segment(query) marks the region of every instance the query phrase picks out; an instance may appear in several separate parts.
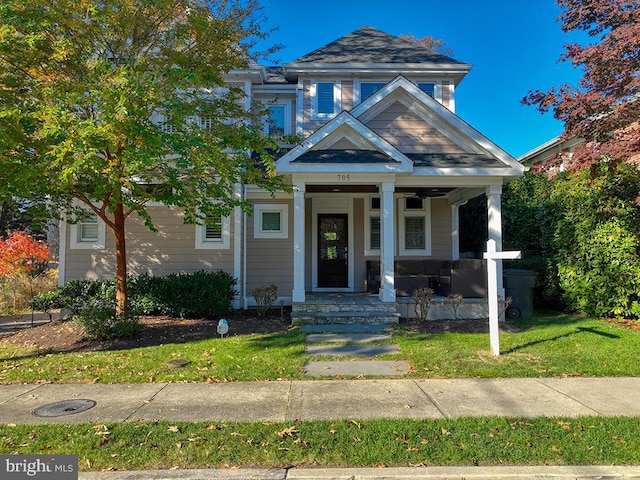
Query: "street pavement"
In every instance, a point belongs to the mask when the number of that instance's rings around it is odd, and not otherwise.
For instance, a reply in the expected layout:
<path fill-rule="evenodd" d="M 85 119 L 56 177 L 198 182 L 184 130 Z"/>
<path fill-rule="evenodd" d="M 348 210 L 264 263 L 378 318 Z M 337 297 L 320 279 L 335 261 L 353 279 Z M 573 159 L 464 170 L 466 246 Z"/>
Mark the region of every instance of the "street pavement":
<path fill-rule="evenodd" d="M 414 419 L 433 419 L 475 416 L 521 416 L 525 417 L 552 416 L 640 416 L 640 378 L 522 378 L 518 379 L 400 379 L 239 382 L 211 384 L 179 383 L 132 384 L 29 384 L 0 386 L 0 423 L 17 424 L 152 421 L 291 421 L 298 420 L 391 418 Z M 282 469 L 214 469 L 125 472 L 80 472 L 80 480 L 185 479 L 343 480 L 446 479 L 610 479 L 625 478 L 640 479 L 640 466 L 547 466 L 541 467 L 465 467 Z M 95 400 L 95 406 L 79 413 L 55 417 L 34 416 L 34 409 L 56 402 L 65 402 L 81 399 Z"/>

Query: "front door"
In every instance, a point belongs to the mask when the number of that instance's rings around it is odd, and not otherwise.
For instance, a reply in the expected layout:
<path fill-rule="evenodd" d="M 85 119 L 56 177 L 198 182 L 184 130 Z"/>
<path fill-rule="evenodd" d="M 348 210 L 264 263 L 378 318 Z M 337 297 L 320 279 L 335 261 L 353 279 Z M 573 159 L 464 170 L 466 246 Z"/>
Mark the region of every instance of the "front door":
<path fill-rule="evenodd" d="M 318 288 L 348 288 L 348 214 L 318 214 Z"/>

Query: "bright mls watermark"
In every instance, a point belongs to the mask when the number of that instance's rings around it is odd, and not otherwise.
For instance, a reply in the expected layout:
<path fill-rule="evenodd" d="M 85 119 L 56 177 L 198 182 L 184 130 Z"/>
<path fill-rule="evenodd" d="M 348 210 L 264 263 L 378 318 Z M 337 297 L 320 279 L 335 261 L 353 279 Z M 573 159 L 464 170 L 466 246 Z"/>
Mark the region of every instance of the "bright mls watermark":
<path fill-rule="evenodd" d="M 74 455 L 0 455 L 0 478 L 4 480 L 24 480 L 28 479 L 53 480 L 78 480 L 78 457 Z"/>

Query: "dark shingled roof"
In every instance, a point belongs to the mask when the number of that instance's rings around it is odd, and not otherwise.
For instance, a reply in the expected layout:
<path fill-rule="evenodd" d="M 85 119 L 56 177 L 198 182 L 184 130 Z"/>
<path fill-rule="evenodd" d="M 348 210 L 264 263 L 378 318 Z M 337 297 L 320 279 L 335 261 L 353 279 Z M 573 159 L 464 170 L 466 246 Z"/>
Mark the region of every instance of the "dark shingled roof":
<path fill-rule="evenodd" d="M 404 154 L 413 162 L 415 167 L 450 168 L 497 168 L 504 167 L 503 162 L 489 155 L 460 153 L 456 154 L 434 153 L 425 154 L 408 153 Z M 341 150 L 311 150 L 297 158 L 291 163 L 322 164 L 345 164 L 349 163 L 368 164 L 397 163 L 395 160 L 383 153 L 371 150 L 357 150 L 353 149 Z"/>
<path fill-rule="evenodd" d="M 264 68 L 266 75 L 266 82 L 271 84 L 276 83 L 284 84 L 288 83 L 284 75 L 283 67 L 277 66 L 268 66 Z"/>
<path fill-rule="evenodd" d="M 413 161 L 415 167 L 452 168 L 498 168 L 506 166 L 503 162 L 491 156 L 480 154 L 476 154 L 458 153 L 454 154 L 434 153 L 421 154 L 413 153 L 407 153 L 406 156 Z"/>
<path fill-rule="evenodd" d="M 311 150 L 297 158 L 291 163 L 304 163 L 327 164 L 332 163 L 336 164 L 353 163 L 374 163 L 378 164 L 383 163 L 397 163 L 396 161 L 381 152 L 366 150 Z"/>
<path fill-rule="evenodd" d="M 369 26 L 365 26 L 301 57 L 286 65 L 296 65 L 310 63 L 319 63 L 340 64 L 344 63 L 369 64 L 457 64 L 462 66 L 466 65 L 450 57 L 432 52 L 426 48 Z"/>

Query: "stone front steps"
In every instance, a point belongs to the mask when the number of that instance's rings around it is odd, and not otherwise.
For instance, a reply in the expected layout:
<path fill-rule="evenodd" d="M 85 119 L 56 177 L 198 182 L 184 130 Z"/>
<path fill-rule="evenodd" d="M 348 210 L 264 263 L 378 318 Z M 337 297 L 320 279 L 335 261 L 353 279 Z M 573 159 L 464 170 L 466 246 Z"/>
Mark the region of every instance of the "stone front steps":
<path fill-rule="evenodd" d="M 399 347 L 393 345 L 379 342 L 385 342 L 392 338 L 390 325 L 386 323 L 378 324 L 361 324 L 356 325 L 338 324 L 320 324 L 302 325 L 301 330 L 308 333 L 306 340 L 305 352 L 310 356 L 340 357 L 339 360 L 308 361 L 305 365 L 305 374 L 313 376 L 386 376 L 400 376 L 409 371 L 410 367 L 407 362 L 400 360 L 384 361 L 371 358 L 379 355 L 400 353 Z"/>
<path fill-rule="evenodd" d="M 308 294 L 304 303 L 293 303 L 292 308 L 292 323 L 297 324 L 388 324 L 397 323 L 400 317 L 395 303 L 383 302 L 376 296 L 370 295 L 336 294 L 328 294 L 318 295 Z"/>

